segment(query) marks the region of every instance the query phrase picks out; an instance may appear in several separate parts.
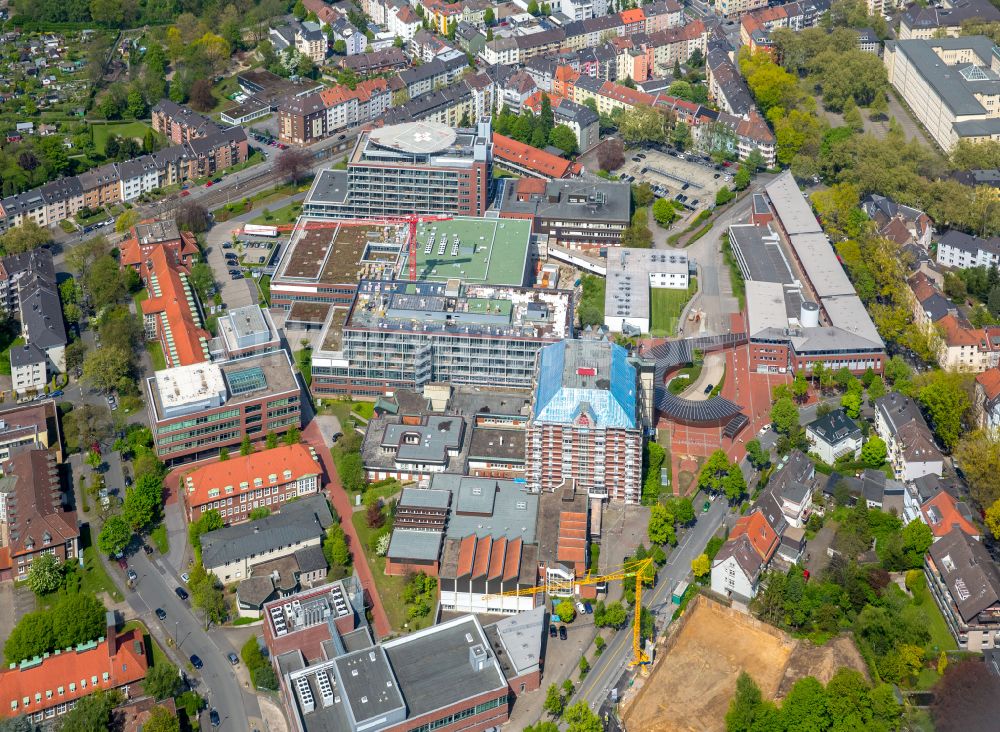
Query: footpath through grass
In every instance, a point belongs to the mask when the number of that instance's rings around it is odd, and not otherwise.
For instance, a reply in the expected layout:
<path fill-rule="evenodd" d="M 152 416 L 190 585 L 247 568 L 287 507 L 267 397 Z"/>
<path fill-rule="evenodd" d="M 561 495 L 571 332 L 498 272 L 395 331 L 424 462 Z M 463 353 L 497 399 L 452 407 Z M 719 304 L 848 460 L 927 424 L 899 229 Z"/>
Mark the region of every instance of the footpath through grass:
<path fill-rule="evenodd" d="M 405 577 L 385 575 L 385 558 L 377 555 L 368 549 L 369 542 L 373 536 L 382 530 L 367 527 L 365 511 L 353 512 L 351 519 L 358 534 L 360 544 L 374 577 L 376 589 L 394 631 L 404 631 L 404 624 L 408 623 L 407 610 L 403 597 L 407 582 Z M 360 547 L 351 547 L 356 552 Z M 410 622 L 410 630 L 415 623 Z"/>

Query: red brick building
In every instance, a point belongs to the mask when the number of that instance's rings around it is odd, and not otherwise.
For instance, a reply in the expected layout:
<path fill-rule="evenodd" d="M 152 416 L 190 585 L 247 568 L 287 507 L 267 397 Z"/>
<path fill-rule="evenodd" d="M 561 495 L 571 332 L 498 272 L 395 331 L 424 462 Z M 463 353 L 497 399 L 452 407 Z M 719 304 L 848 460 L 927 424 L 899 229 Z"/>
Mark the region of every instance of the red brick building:
<path fill-rule="evenodd" d="M 130 237 L 121 243 L 120 250 L 120 265 L 134 268 L 145 282 L 148 277 L 148 269 L 146 265 L 153 251 L 160 248 L 167 250 L 172 255 L 171 259 L 185 270 L 189 270 L 194 258 L 198 253 L 197 241 L 193 233 L 186 231 L 180 231 L 175 222 L 170 220 L 161 221 L 149 220 L 130 228 Z"/>
<path fill-rule="evenodd" d="M 168 99 L 163 99 L 152 108 L 151 113 L 152 126 L 155 131 L 163 135 L 173 144 L 181 144 L 207 135 L 218 128 L 217 124 L 207 117 L 187 107 L 178 104 Z"/>
<path fill-rule="evenodd" d="M 204 328 L 194 292 L 173 253 L 166 248 L 157 247 L 140 266 L 148 273 L 145 279 L 149 297 L 141 305 L 146 336 L 147 340 L 159 340 L 167 367 L 186 366 L 210 360 L 209 343 L 212 335 Z"/>
<path fill-rule="evenodd" d="M 188 521 L 197 521 L 204 512 L 211 509 L 222 510 L 227 525 L 246 521 L 250 512 L 258 507 L 265 507 L 275 514 L 287 500 L 317 493 L 321 483 L 322 467 L 310 448 L 302 443 L 282 446 L 245 456 L 234 457 L 198 468 L 183 478 L 183 491 Z"/>
<path fill-rule="evenodd" d="M 45 553 L 53 554 L 62 562 L 80 557 L 79 532 L 76 513 L 65 509 L 59 473 L 59 466 L 55 454 L 41 449 L 24 449 L 17 452 L 3 464 L 4 477 L 0 478 L 0 579 L 26 580 L 32 561 L 38 556 Z"/>

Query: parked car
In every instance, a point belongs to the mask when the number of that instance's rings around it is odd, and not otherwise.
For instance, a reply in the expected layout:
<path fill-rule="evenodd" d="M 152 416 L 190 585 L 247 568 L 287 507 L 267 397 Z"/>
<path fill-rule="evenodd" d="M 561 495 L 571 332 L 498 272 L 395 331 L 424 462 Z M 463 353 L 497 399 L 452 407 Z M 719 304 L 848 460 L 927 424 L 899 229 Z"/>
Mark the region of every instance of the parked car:
<path fill-rule="evenodd" d="M 226 655 L 229 661 L 234 666 L 239 664 L 239 658 L 234 652 L 230 652 Z"/>
<path fill-rule="evenodd" d="M 212 179 L 213 184 L 214 183 L 219 183 L 223 180 L 222 179 L 221 177 L 216 177 Z"/>
<path fill-rule="evenodd" d="M 162 621 L 166 619 L 166 615 L 165 611 L 161 608 L 156 608 L 155 613 L 158 619 Z"/>
<path fill-rule="evenodd" d="M 217 710 L 213 708 L 211 709 L 209 714 L 210 720 L 212 727 L 219 727 L 221 723 L 220 716 Z"/>
<path fill-rule="evenodd" d="M 204 187 L 209 188 L 207 187 L 211 187 L 214 185 L 214 181 L 210 180 L 206 182 Z"/>
<path fill-rule="evenodd" d="M 567 640 L 568 635 L 567 634 L 567 630 L 565 625 L 560 625 L 558 631 L 560 640 Z"/>
<path fill-rule="evenodd" d="M 189 581 L 190 577 L 189 573 L 185 572 L 186 573 L 182 573 L 181 578 L 182 580 L 186 585 Z"/>
<path fill-rule="evenodd" d="M 144 544 L 143 543 L 142 548 L 145 554 L 148 556 L 153 554 L 153 549 L 148 544 Z"/>
<path fill-rule="evenodd" d="M 710 394 L 714 388 L 714 384 L 709 383 L 705 388 L 704 390 L 704 394 Z"/>
<path fill-rule="evenodd" d="M 49 395 L 50 398 L 56 398 L 61 397 L 65 394 L 63 390 L 56 390 Z"/>
<path fill-rule="evenodd" d="M 175 593 L 181 600 L 186 601 L 189 596 L 186 590 L 180 587 L 175 587 Z"/>
<path fill-rule="evenodd" d="M 549 629 L 549 637 L 552 638 L 556 638 L 558 635 L 557 628 L 554 624 L 550 624 Z"/>
<path fill-rule="evenodd" d="M 182 190 L 180 195 L 182 196 L 180 197 L 185 197 L 190 195 L 190 191 L 188 190 Z"/>
<path fill-rule="evenodd" d="M 229 242 L 223 242 L 222 247 L 224 249 L 232 249 L 232 244 Z"/>
<path fill-rule="evenodd" d="M 124 571 L 128 570 L 128 566 L 127 562 L 123 556 L 117 558 L 120 568 Z"/>
<path fill-rule="evenodd" d="M 133 480 L 131 476 L 127 475 L 125 475 L 124 482 L 126 487 L 131 487 L 133 484 Z"/>
<path fill-rule="evenodd" d="M 582 601 L 577 601 L 575 604 L 576 609 L 579 614 L 586 614 L 586 609 Z"/>
<path fill-rule="evenodd" d="M 128 579 L 134 583 L 137 579 L 137 574 L 134 569 L 129 568 L 126 573 Z"/>
<path fill-rule="evenodd" d="M 190 656 L 190 663 L 195 669 L 199 669 L 203 668 L 203 663 L 199 656 L 195 654 Z"/>

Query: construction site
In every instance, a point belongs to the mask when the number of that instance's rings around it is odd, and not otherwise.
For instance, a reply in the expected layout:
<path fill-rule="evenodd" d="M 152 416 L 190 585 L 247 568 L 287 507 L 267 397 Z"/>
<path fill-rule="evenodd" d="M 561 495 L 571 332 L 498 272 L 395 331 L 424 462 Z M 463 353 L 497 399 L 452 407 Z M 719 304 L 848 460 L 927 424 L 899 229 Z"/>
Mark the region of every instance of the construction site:
<path fill-rule="evenodd" d="M 798 639 L 745 613 L 699 594 L 688 606 L 683 616 L 671 625 L 663 644 L 657 648 L 655 662 L 649 676 L 638 681 L 622 704 L 622 718 L 629 732 L 722 732 L 725 728 L 725 716 L 735 691 L 737 678 L 742 671 L 749 673 L 760 688 L 765 699 L 778 700 L 784 697 L 798 678 L 810 675 L 826 684 L 841 667 L 853 668 L 867 677 L 867 669 L 850 636 L 842 635 L 820 646 Z"/>

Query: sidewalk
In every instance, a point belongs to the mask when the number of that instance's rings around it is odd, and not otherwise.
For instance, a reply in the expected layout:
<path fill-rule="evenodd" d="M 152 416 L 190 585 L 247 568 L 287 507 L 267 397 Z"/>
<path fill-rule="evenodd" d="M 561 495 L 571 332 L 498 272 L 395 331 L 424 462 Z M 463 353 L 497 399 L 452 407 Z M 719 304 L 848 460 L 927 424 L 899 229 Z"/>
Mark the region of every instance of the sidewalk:
<path fill-rule="evenodd" d="M 329 482 L 324 488 L 339 516 L 353 556 L 354 567 L 361 581 L 363 588 L 367 590 L 373 604 L 372 613 L 375 632 L 378 637 L 384 637 L 392 633 L 392 628 L 382 604 L 372 573 L 351 519 L 353 512 L 351 501 L 341 484 L 333 462 L 329 447 L 323 439 L 316 420 L 312 420 L 301 432 L 303 440 L 313 446 L 323 463 Z"/>

